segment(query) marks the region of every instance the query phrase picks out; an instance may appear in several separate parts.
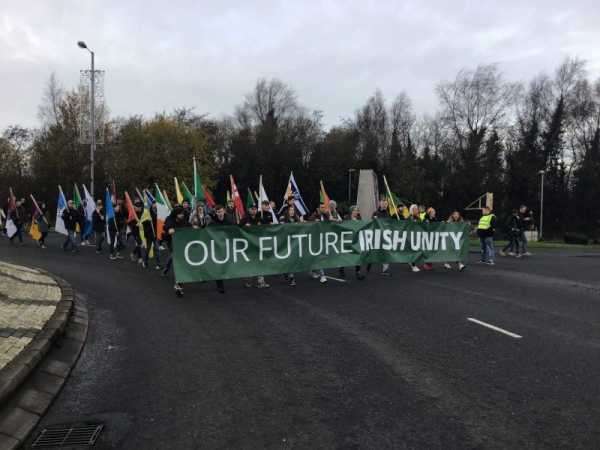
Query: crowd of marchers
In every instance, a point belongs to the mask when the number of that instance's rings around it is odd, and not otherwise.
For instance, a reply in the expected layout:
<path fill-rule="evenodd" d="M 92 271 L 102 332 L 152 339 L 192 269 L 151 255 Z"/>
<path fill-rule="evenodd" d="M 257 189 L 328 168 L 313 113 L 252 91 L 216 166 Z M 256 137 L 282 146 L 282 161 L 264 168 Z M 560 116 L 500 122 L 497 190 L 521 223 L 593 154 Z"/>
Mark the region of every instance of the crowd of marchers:
<path fill-rule="evenodd" d="M 68 201 L 61 217 L 67 231 L 62 247 L 65 252 L 77 253 L 80 246 L 95 246 L 96 253 L 100 255 L 107 251 L 111 261 L 124 259 L 122 253 L 129 251 L 131 260 L 145 269 L 151 265 L 165 277 L 169 276 L 172 266 L 173 236 L 179 229 L 189 227 L 198 229 L 210 226 L 237 226 L 248 227 L 301 222 L 340 222 L 344 220 L 362 220 L 360 209 L 356 205 L 351 207 L 348 214 L 341 214 L 334 199 L 322 204 L 313 213 L 302 215 L 297 211 L 294 196 L 290 197 L 278 210 L 274 201 L 255 202 L 247 206 L 247 213 L 241 220 L 236 213 L 233 202 L 211 208 L 199 201 L 194 207 L 187 201 L 174 205 L 163 226 L 159 227 L 156 202 L 145 202 L 139 197 L 132 204 L 134 214 L 128 211 L 126 203 L 120 199 L 111 201 L 115 219 L 107 221 L 105 208 L 102 200 L 97 200 L 92 217 L 91 227 L 84 227 L 84 213 L 82 205 L 78 209 L 72 199 Z M 12 208 L 7 205 L 0 211 L 1 227 L 6 235 L 6 219 L 10 219 L 16 230 L 10 237 L 11 244 L 22 243 L 27 224 L 35 224 L 38 233 L 33 237 L 41 249 L 46 247 L 45 241 L 49 231 L 48 211 L 45 202 L 36 203 L 37 213 L 27 215 L 24 198 L 15 201 Z M 525 205 L 515 209 L 507 222 L 508 244 L 500 251 L 500 255 L 521 257 L 528 255 L 526 231 L 532 228 L 534 220 Z M 392 218 L 432 224 L 444 220 L 449 223 L 461 223 L 465 220 L 457 209 L 446 219 L 439 219 L 435 208 L 414 204 L 409 206 L 407 216 L 399 214 L 392 215 L 387 197 L 382 197 L 372 217 L 381 219 Z M 481 263 L 495 265 L 494 236 L 499 222 L 489 207 L 483 207 L 476 229 L 481 245 Z M 270 288 L 264 276 L 244 280 L 245 287 Z M 361 281 L 372 268 L 370 264 L 365 267 L 354 266 L 354 276 Z M 311 276 L 323 284 L 328 281 L 325 271 L 320 269 L 311 272 Z M 433 270 L 432 263 L 426 263 L 420 266 L 410 263 L 410 270 L 416 272 Z M 291 286 L 297 285 L 294 273 L 284 274 L 285 281 Z M 381 269 L 381 276 L 391 276 L 390 265 L 383 263 Z M 183 287 L 175 281 L 174 290 L 178 296 L 183 296 Z M 216 280 L 218 293 L 225 293 L 224 281 Z M 465 269 L 465 260 L 457 263 L 459 272 Z M 343 267 L 338 269 L 338 275 L 345 279 L 346 273 Z M 444 263 L 445 269 L 452 270 L 451 263 Z"/>

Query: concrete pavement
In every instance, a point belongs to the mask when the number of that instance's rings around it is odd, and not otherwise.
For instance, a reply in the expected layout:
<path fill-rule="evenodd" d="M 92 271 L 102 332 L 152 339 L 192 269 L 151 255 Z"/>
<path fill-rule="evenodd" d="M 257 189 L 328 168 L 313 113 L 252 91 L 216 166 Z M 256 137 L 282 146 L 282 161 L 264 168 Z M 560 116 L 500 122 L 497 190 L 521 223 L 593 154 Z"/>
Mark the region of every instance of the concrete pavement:
<path fill-rule="evenodd" d="M 387 280 L 374 273 L 365 281 L 330 282 L 324 286 L 299 273 L 297 288 L 289 288 L 281 277 L 270 277 L 271 290 L 244 289 L 240 282 L 228 282 L 226 296 L 215 293 L 213 282 L 187 286 L 185 299 L 175 299 L 170 282 L 127 261 L 111 262 L 87 248 L 77 255 L 63 254 L 55 237 L 46 252 L 32 246 L 4 253 L 11 262 L 35 264 L 53 270 L 86 296 L 90 320 L 88 342 L 65 388 L 42 422 L 40 427 L 86 420 L 106 424 L 96 448 L 485 448 L 600 448 L 600 282 L 598 278 L 600 255 L 565 252 L 540 253 L 527 260 L 499 259 L 496 268 L 471 264 L 465 273 L 447 272 L 437 265 L 433 272 L 413 274 L 404 266 L 393 266 L 393 276 Z M 468 320 L 470 317 L 522 337 L 518 339 Z"/>

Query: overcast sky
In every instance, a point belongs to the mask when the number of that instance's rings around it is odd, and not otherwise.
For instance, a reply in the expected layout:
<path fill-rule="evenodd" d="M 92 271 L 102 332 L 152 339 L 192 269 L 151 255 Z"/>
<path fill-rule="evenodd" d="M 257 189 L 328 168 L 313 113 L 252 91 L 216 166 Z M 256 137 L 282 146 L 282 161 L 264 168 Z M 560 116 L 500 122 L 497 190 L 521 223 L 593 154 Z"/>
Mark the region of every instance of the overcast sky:
<path fill-rule="evenodd" d="M 303 105 L 323 112 L 325 125 L 332 125 L 351 115 L 378 87 L 389 100 L 404 89 L 409 94 L 418 113 L 434 112 L 438 104 L 433 90 L 437 81 L 454 78 L 458 70 L 496 62 L 510 80 L 527 80 L 541 72 L 551 73 L 568 54 L 588 60 L 589 77 L 600 78 L 600 5 L 597 0 L 543 0 L 449 1 L 445 0 L 363 1 L 293 1 L 73 0 L 1 0 L 0 17 L 0 130 L 9 124 L 38 125 L 37 108 L 47 79 L 53 71 L 66 89 L 77 86 L 80 70 L 89 66 L 89 55 L 75 45 L 77 40 L 84 40 L 96 53 L 97 68 L 106 70 L 105 95 L 112 116 L 155 113 L 185 106 L 216 117 L 231 113 L 260 77 L 277 77 L 293 87 Z"/>

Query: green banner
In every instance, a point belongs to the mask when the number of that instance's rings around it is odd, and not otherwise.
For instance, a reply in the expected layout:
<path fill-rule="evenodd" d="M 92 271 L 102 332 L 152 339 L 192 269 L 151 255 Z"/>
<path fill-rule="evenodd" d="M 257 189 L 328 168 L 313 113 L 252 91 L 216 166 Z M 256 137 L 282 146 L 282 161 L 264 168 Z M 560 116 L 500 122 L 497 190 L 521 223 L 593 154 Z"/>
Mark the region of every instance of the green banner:
<path fill-rule="evenodd" d="M 468 253 L 468 224 L 439 223 L 425 224 L 391 219 L 360 221 L 301 223 L 245 227 L 233 226 L 217 226 L 200 229 L 185 228 L 177 230 L 174 236 L 173 261 L 176 280 L 181 283 L 287 273 L 304 272 L 312 270 L 360 265 L 368 263 L 412 263 L 465 261 Z"/>

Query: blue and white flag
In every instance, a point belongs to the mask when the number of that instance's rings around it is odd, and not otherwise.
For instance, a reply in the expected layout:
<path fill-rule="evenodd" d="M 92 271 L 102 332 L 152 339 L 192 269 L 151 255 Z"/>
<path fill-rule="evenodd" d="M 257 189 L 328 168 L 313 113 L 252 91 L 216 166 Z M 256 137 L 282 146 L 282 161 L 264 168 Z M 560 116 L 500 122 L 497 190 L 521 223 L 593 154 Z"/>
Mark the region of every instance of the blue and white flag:
<path fill-rule="evenodd" d="M 107 188 L 105 192 L 105 197 L 104 201 L 105 207 L 105 217 L 106 235 L 106 239 L 109 245 L 114 243 L 111 241 L 111 237 L 109 229 L 109 224 L 111 220 L 115 222 L 115 212 L 113 207 L 111 194 Z M 116 238 L 114 244 L 116 245 Z"/>
<path fill-rule="evenodd" d="M 83 185 L 84 195 L 83 204 L 84 202 L 85 219 L 84 228 L 82 236 L 86 237 L 92 235 L 93 221 L 93 214 L 95 210 L 95 203 L 93 198 L 87 189 L 85 185 Z"/>
<path fill-rule="evenodd" d="M 68 235 L 68 232 L 65 226 L 64 222 L 62 218 L 63 211 L 67 208 L 67 202 L 64 194 L 62 190 L 61 186 L 59 186 L 59 193 L 57 203 L 57 212 L 55 226 L 55 231 L 59 233 L 64 235 Z"/>
<path fill-rule="evenodd" d="M 288 198 L 293 195 L 294 200 L 294 204 L 296 209 L 300 215 L 305 216 L 308 212 L 308 208 L 304 202 L 292 172 L 291 171 L 290 177 L 286 191 L 284 195 L 283 203 L 281 208 L 280 213 L 287 204 Z"/>
<path fill-rule="evenodd" d="M 147 208 L 150 210 L 153 203 L 157 202 L 156 201 L 155 199 L 149 191 L 149 190 L 145 189 L 144 192 L 146 200 Z"/>

